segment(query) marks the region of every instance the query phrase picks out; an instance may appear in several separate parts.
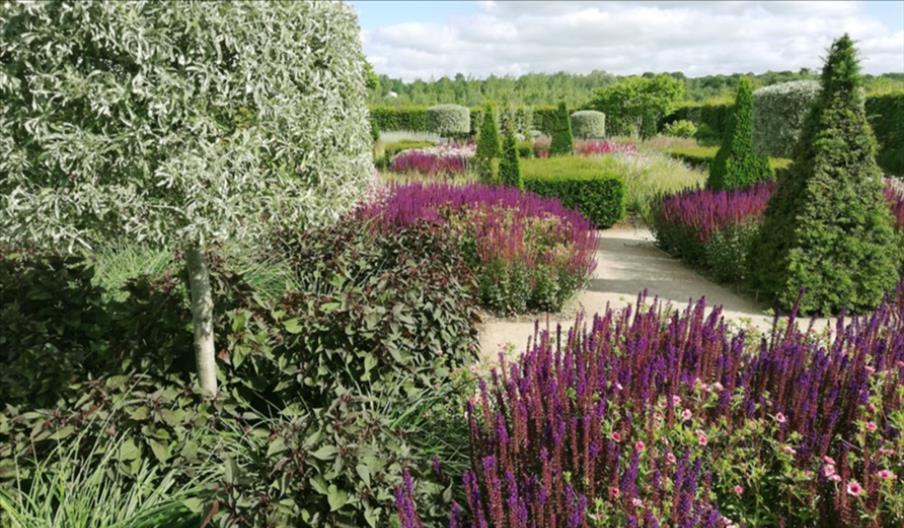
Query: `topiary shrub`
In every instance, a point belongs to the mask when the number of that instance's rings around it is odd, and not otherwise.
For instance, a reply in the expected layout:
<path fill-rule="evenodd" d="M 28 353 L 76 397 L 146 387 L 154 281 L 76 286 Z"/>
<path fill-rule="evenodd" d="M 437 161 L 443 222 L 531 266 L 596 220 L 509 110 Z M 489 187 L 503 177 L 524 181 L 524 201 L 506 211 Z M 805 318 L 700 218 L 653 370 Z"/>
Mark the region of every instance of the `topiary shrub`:
<path fill-rule="evenodd" d="M 606 125 L 606 115 L 602 112 L 591 110 L 582 110 L 571 114 L 571 121 L 574 136 L 578 138 L 600 138 L 605 137 Z"/>
<path fill-rule="evenodd" d="M 540 195 L 558 198 L 566 207 L 578 211 L 586 217 L 598 228 L 607 228 L 621 220 L 625 213 L 626 196 L 625 183 L 618 173 L 600 170 L 599 164 L 592 158 L 576 156 L 563 156 L 554 158 L 525 160 L 522 164 L 525 189 Z"/>
<path fill-rule="evenodd" d="M 797 142 L 805 120 L 820 91 L 819 81 L 802 80 L 776 84 L 753 91 L 753 138 L 755 151 L 758 155 L 787 158 L 791 157 L 793 147 Z"/>
<path fill-rule="evenodd" d="M 425 132 L 429 131 L 427 120 L 427 109 L 424 107 L 390 107 L 378 106 L 370 108 L 370 112 L 371 120 L 378 126 L 379 130 L 386 131 L 406 131 Z"/>
<path fill-rule="evenodd" d="M 475 157 L 481 177 L 484 181 L 488 181 L 492 179 L 492 174 L 487 174 L 487 169 L 492 166 L 491 160 L 502 156 L 502 146 L 500 141 L 495 111 L 492 105 L 488 104 L 484 110 L 477 143 L 477 147 Z"/>
<path fill-rule="evenodd" d="M 769 179 L 774 175 L 767 158 L 757 155 L 753 149 L 752 110 L 752 82 L 747 78 L 741 78 L 739 85 L 734 110 L 728 132 L 710 167 L 710 172 L 707 187 L 718 190 L 748 186 L 758 181 Z"/>
<path fill-rule="evenodd" d="M 574 147 L 574 143 L 569 113 L 565 103 L 561 102 L 558 107 L 555 128 L 552 132 L 551 139 L 551 143 L 549 151 L 551 155 L 569 155 L 573 153 Z"/>
<path fill-rule="evenodd" d="M 427 109 L 426 113 L 427 127 L 429 131 L 437 134 L 443 137 L 460 138 L 468 136 L 471 130 L 470 117 L 470 110 L 464 106 L 447 104 L 433 106 Z"/>
<path fill-rule="evenodd" d="M 502 156 L 499 165 L 499 180 L 501 184 L 523 190 L 524 184 L 519 158 L 518 146 L 514 131 L 511 125 L 507 128 L 504 140 Z"/>
<path fill-rule="evenodd" d="M 802 288 L 807 290 L 799 308 L 806 313 L 827 313 L 842 309 L 862 310 L 875 307 L 897 282 L 899 265 L 892 219 L 885 201 L 880 171 L 876 163 L 876 143 L 866 118 L 859 67 L 852 39 L 845 35 L 833 43 L 822 73 L 822 90 L 802 132 L 790 171 L 781 179 L 767 209 L 761 233 L 754 245 L 751 257 L 753 287 L 783 309 L 792 308 Z"/>
<path fill-rule="evenodd" d="M 673 137 L 692 138 L 696 136 L 698 129 L 694 122 L 687 120 L 678 120 L 673 122 L 667 123 L 663 129 L 663 133 L 667 136 Z"/>

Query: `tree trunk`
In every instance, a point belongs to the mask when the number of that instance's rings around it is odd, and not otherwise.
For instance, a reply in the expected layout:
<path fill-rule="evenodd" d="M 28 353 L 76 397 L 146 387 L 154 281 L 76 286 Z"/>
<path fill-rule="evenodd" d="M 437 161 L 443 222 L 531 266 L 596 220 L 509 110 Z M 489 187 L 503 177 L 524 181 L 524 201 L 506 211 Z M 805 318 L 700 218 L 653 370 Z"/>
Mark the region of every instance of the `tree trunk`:
<path fill-rule="evenodd" d="M 201 389 L 208 396 L 212 397 L 217 395 L 217 375 L 213 328 L 213 302 L 209 274 L 202 248 L 198 245 L 194 245 L 186 250 L 186 261 L 189 279 L 197 370 Z"/>

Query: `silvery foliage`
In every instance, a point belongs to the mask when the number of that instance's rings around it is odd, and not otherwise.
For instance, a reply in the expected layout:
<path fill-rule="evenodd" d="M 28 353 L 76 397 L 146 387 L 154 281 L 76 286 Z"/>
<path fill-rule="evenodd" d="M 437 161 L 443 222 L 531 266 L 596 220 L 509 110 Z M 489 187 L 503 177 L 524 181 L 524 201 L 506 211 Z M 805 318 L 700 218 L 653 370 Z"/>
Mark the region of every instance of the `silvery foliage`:
<path fill-rule="evenodd" d="M 753 92 L 753 139 L 755 149 L 758 155 L 789 158 L 798 139 L 806 117 L 816 100 L 821 89 L 818 81 L 803 80 L 780 83 L 761 88 Z"/>
<path fill-rule="evenodd" d="M 246 239 L 262 234 L 269 224 L 305 225 L 329 222 L 355 201 L 364 190 L 371 165 L 362 55 L 356 18 L 351 8 L 338 2 L 94 2 L 34 2 L 0 3 L 0 243 L 86 248 L 106 238 L 119 236 L 162 245 Z"/>
<path fill-rule="evenodd" d="M 605 137 L 605 115 L 603 112 L 591 110 L 581 110 L 571 114 L 571 118 L 573 133 L 574 137 L 585 138 L 600 138 Z"/>
<path fill-rule="evenodd" d="M 443 137 L 451 137 L 467 135 L 470 131 L 471 126 L 470 119 L 470 110 L 463 106 L 451 104 L 434 105 L 427 109 L 427 126 L 430 131 Z"/>

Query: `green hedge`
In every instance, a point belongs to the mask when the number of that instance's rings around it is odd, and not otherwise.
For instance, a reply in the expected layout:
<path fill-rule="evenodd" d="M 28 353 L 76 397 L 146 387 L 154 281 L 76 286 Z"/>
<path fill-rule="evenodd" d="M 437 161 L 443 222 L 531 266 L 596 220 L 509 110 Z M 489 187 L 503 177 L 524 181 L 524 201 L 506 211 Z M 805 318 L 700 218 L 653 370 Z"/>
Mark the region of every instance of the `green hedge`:
<path fill-rule="evenodd" d="M 558 106 L 543 106 L 541 107 L 535 107 L 533 113 L 533 128 L 549 136 L 556 129 L 558 121 Z"/>
<path fill-rule="evenodd" d="M 522 166 L 525 189 L 540 195 L 559 198 L 566 207 L 579 211 L 598 228 L 607 228 L 621 220 L 625 214 L 625 184 L 619 175 L 602 172 L 597 164 L 592 159 L 576 156 L 563 156 L 549 159 L 530 159 L 522 160 Z"/>
<path fill-rule="evenodd" d="M 867 117 L 876 137 L 879 148 L 877 158 L 877 162 L 884 172 L 897 175 L 904 175 L 904 92 L 895 92 L 890 94 L 869 95 L 866 99 L 866 107 Z M 689 104 L 679 108 L 664 118 L 660 124 L 660 131 L 669 123 L 680 120 L 694 121 L 700 128 L 697 137 L 705 141 L 720 142 L 725 130 L 734 104 L 728 103 Z"/>
<path fill-rule="evenodd" d="M 878 147 L 877 162 L 884 171 L 900 176 L 904 176 L 904 91 L 890 94 L 877 95 L 868 97 L 866 101 L 866 113 L 877 139 Z"/>
<path fill-rule="evenodd" d="M 718 151 L 718 147 L 710 147 L 702 146 L 700 147 L 675 147 L 667 149 L 666 153 L 673 157 L 681 160 L 693 167 L 703 170 L 708 170 L 711 163 Z M 787 171 L 791 164 L 791 160 L 786 158 L 769 158 L 769 163 L 777 177 Z"/>
<path fill-rule="evenodd" d="M 373 107 L 370 110 L 371 120 L 376 123 L 380 131 L 396 131 L 403 130 L 423 132 L 428 132 L 427 113 L 427 107 Z"/>

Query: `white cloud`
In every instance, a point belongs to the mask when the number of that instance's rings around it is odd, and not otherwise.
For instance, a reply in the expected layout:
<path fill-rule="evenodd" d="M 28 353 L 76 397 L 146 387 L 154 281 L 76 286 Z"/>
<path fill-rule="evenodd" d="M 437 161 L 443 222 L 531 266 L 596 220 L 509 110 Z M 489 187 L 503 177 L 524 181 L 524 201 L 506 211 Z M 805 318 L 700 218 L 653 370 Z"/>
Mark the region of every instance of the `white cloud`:
<path fill-rule="evenodd" d="M 596 69 L 618 74 L 667 71 L 682 71 L 690 75 L 818 68 L 830 42 L 845 31 L 858 41 L 864 70 L 869 73 L 904 72 L 904 32 L 890 30 L 883 22 L 869 15 L 855 2 L 487 2 L 481 2 L 475 14 L 438 23 L 415 21 L 381 27 L 362 32 L 366 53 L 380 72 L 407 80 L 435 78 L 460 72 L 477 76 L 566 71 L 585 73 Z"/>

